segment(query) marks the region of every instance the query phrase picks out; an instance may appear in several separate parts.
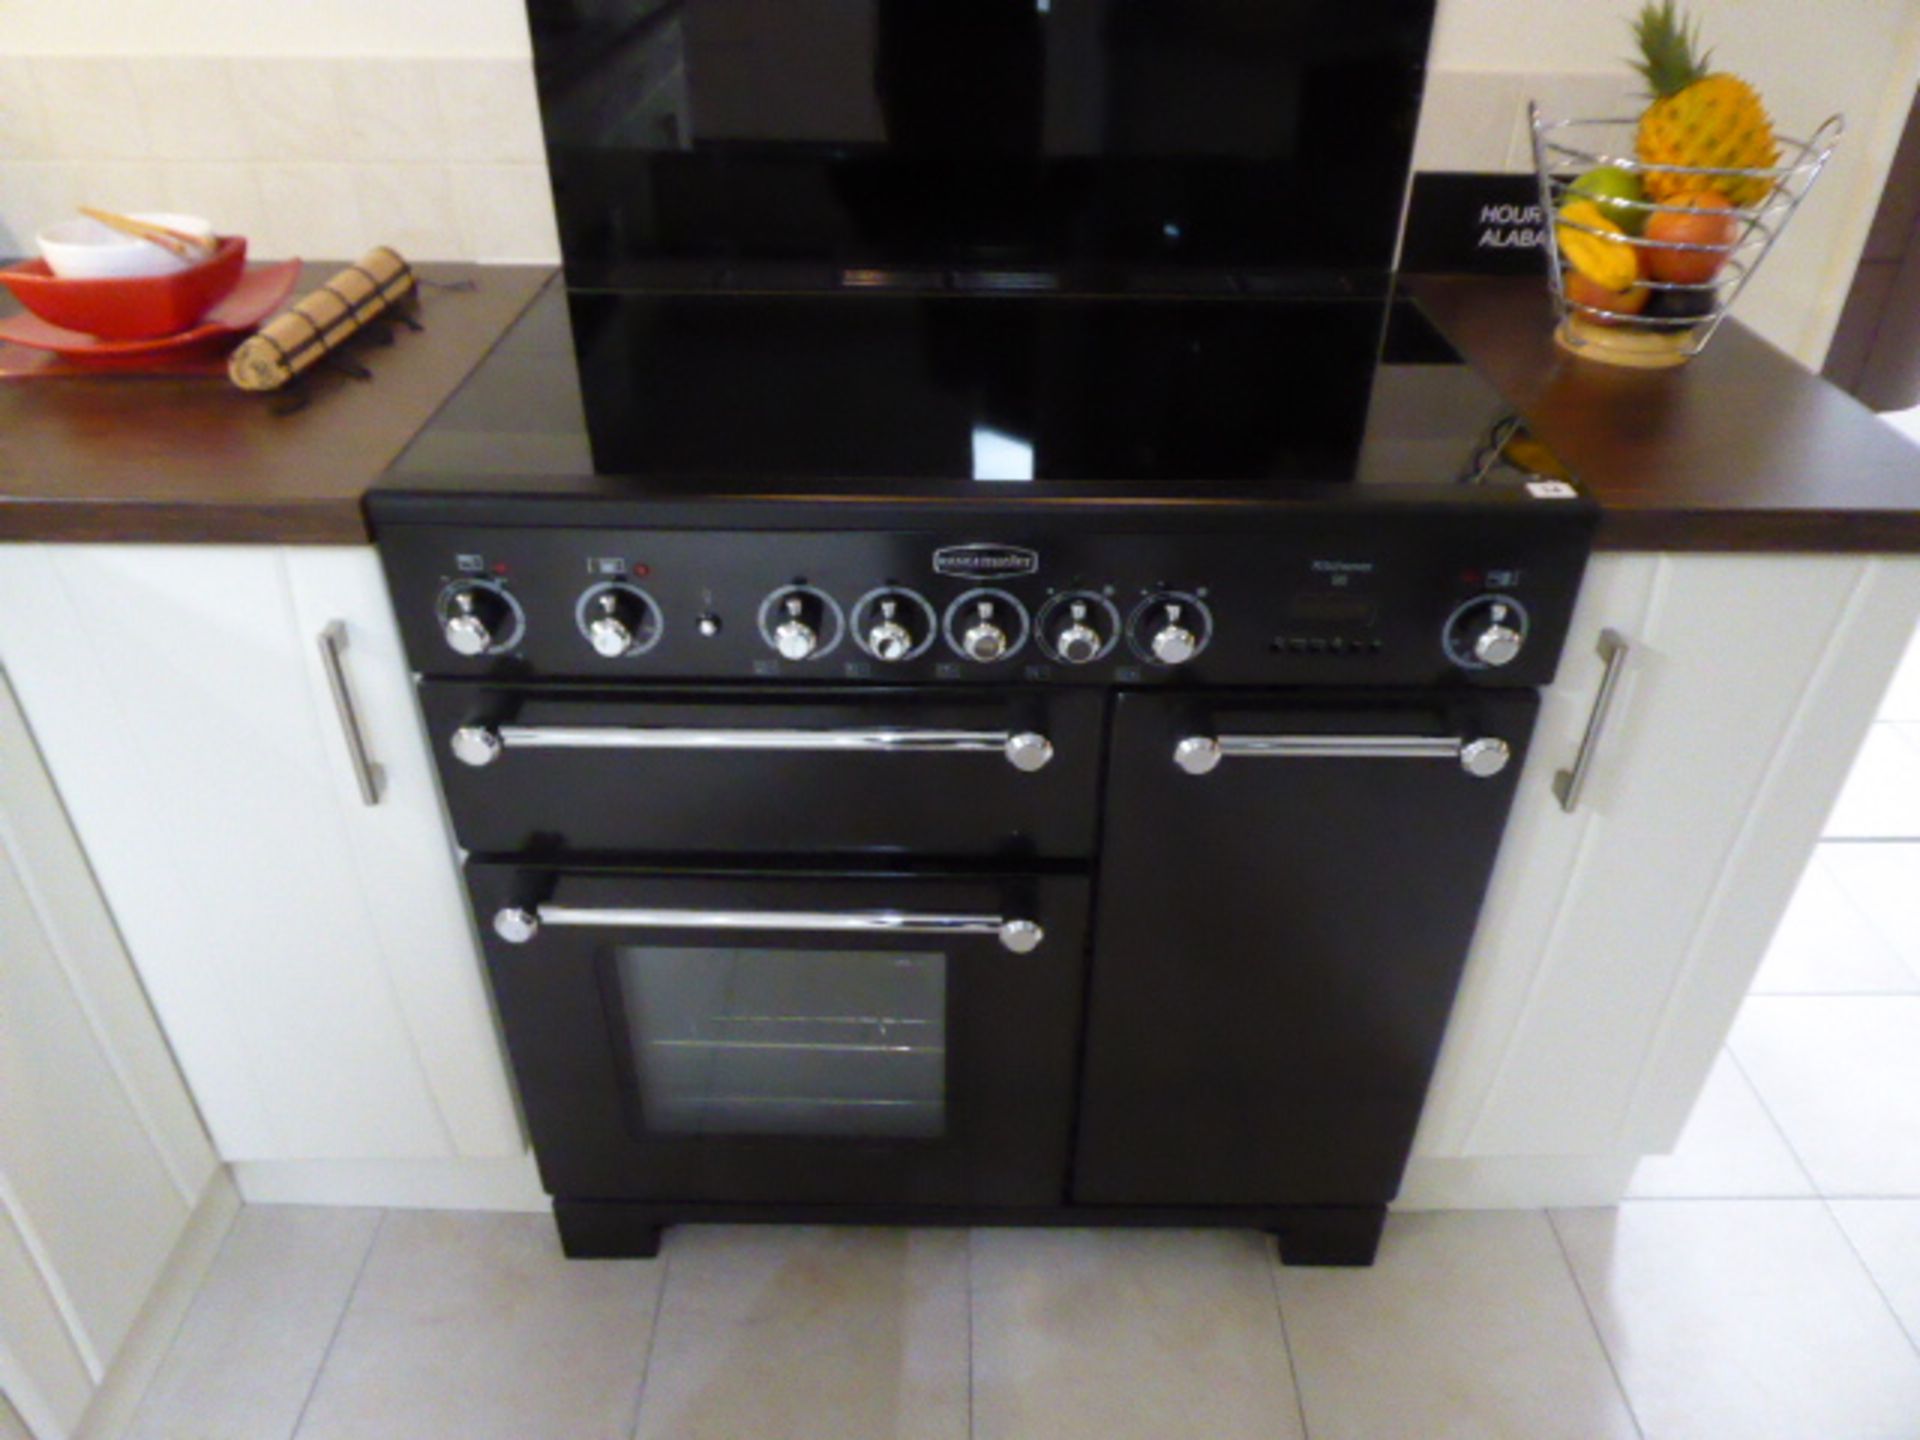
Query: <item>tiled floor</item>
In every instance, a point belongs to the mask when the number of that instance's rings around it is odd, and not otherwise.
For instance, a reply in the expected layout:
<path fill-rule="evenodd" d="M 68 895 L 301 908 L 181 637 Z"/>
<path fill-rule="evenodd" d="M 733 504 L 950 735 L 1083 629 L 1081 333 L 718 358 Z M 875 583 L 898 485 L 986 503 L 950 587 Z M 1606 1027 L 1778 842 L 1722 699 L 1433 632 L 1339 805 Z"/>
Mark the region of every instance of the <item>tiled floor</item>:
<path fill-rule="evenodd" d="M 1370 1271 L 1284 1270 L 1260 1237 L 1230 1232 L 676 1230 L 659 1262 L 563 1262 L 547 1217 L 257 1208 L 243 1211 L 135 1420 L 136 1440 L 1222 1440 L 1920 1440 L 1920 645 L 1878 731 L 1675 1154 L 1646 1161 L 1617 1209 L 1396 1215 Z"/>

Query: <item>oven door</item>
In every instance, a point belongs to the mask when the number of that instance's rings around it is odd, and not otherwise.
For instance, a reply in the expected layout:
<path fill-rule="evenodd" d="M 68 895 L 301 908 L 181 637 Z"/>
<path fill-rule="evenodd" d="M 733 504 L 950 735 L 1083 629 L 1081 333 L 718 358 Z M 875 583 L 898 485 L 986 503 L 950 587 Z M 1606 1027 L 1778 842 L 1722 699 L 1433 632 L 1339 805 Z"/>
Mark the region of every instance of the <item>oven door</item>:
<path fill-rule="evenodd" d="M 423 700 L 457 834 L 471 853 L 548 852 L 736 856 L 912 853 L 950 857 L 1082 859 L 1092 850 L 1103 711 L 1098 692 L 959 693 L 934 690 L 755 692 L 651 687 L 642 693 L 564 686 L 510 687 L 427 680 Z"/>
<path fill-rule="evenodd" d="M 1058 1204 L 1064 1196 L 1083 970 L 1087 885 L 1082 877 L 947 878 L 551 870 L 472 863 L 468 876 L 513 1063 L 547 1188 L 561 1198 L 805 1203 Z"/>

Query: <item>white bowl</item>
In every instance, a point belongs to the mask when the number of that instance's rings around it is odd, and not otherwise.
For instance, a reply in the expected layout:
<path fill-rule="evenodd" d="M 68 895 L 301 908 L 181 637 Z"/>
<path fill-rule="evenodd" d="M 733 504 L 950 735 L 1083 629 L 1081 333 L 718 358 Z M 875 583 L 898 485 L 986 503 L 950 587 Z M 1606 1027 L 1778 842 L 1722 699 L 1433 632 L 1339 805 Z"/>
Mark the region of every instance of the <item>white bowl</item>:
<path fill-rule="evenodd" d="M 192 263 L 150 241 L 122 233 L 97 220 L 83 217 L 51 225 L 37 235 L 38 248 L 54 275 L 61 278 L 124 278 L 172 274 L 189 268 Z M 198 217 L 163 213 L 144 212 L 131 217 L 211 239 L 213 232 L 210 223 Z"/>

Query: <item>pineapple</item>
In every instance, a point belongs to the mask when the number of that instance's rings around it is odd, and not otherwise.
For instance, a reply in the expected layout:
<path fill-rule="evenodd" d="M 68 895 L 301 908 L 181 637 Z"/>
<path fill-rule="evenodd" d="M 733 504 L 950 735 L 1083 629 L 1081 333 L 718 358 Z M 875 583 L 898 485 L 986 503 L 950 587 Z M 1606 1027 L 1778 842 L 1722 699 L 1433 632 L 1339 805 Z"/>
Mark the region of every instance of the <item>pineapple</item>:
<path fill-rule="evenodd" d="M 1728 73 L 1709 73 L 1711 53 L 1699 51 L 1698 29 L 1676 10 L 1675 0 L 1647 0 L 1633 28 L 1643 59 L 1635 65 L 1648 83 L 1651 103 L 1639 122 L 1636 144 L 1637 157 L 1648 166 L 1678 166 L 1762 170 L 1776 165 L 1780 154 L 1769 117 L 1757 92 L 1745 80 Z M 1650 199 L 1671 204 L 1690 191 L 1714 189 L 1739 208 L 1757 206 L 1769 196 L 1774 184 L 1764 177 L 1692 176 L 1654 168 L 1643 177 Z"/>

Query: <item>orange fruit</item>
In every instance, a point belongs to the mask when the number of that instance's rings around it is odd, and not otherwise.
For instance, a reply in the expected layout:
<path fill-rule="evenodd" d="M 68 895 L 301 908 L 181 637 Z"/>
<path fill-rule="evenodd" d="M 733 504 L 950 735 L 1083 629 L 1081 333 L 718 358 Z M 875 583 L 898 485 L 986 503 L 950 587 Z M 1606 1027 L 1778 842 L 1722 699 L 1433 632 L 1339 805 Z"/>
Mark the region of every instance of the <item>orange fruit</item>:
<path fill-rule="evenodd" d="M 1686 213 L 1682 211 L 1656 210 L 1647 218 L 1643 239 L 1656 243 L 1642 247 L 1642 264 L 1649 278 L 1675 284 L 1707 284 L 1721 271 L 1739 234 L 1739 222 L 1731 213 Z M 1704 212 L 1731 212 L 1732 204 L 1715 190 L 1698 189 L 1676 198 L 1669 203 Z M 1670 249 L 1666 245 L 1705 246 L 1711 249 Z"/>
<path fill-rule="evenodd" d="M 1634 285 L 1625 290 L 1615 290 L 1601 285 L 1576 269 L 1568 268 L 1563 273 L 1565 292 L 1570 302 L 1592 308 L 1578 313 L 1584 319 L 1601 324 L 1614 324 L 1638 314 L 1646 308 L 1652 293 L 1645 285 Z"/>

